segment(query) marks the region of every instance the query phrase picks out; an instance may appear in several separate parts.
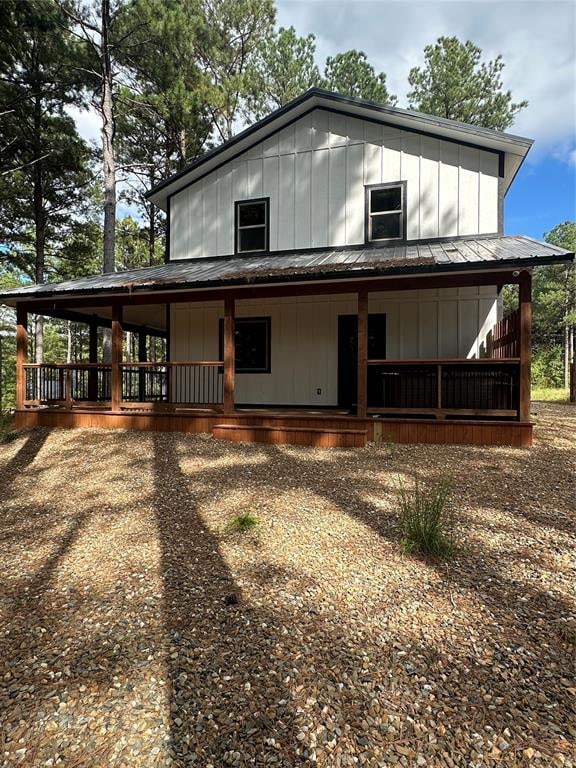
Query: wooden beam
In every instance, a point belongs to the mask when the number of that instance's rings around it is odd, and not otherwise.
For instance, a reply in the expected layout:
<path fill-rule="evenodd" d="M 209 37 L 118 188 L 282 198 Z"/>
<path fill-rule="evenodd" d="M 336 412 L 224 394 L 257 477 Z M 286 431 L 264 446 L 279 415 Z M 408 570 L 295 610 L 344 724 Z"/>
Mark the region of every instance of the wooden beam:
<path fill-rule="evenodd" d="M 16 409 L 22 409 L 26 396 L 26 375 L 24 366 L 27 362 L 28 354 L 28 313 L 26 307 L 17 303 L 16 314 L 17 316 L 16 323 Z"/>
<path fill-rule="evenodd" d="M 235 302 L 233 298 L 226 297 L 224 304 L 224 412 L 229 414 L 234 412 L 235 398 Z"/>
<path fill-rule="evenodd" d="M 121 305 L 116 304 L 112 308 L 112 329 L 111 352 L 111 405 L 112 411 L 119 411 L 122 399 L 122 387 L 120 363 L 122 362 L 123 342 L 123 332 L 122 321 L 123 309 Z"/>
<path fill-rule="evenodd" d="M 358 355 L 357 370 L 358 374 L 357 385 L 357 417 L 362 418 L 366 418 L 367 406 L 367 371 L 368 349 L 368 293 L 365 289 L 358 293 Z"/>
<path fill-rule="evenodd" d="M 83 298 L 74 297 L 64 298 L 60 297 L 36 302 L 28 302 L 28 311 L 41 312 L 47 315 L 61 307 L 70 308 L 109 306 L 115 303 L 120 303 L 127 306 L 180 303 L 223 300 L 227 297 L 237 300 L 302 296 L 353 294 L 362 290 L 371 292 L 463 287 L 471 287 L 485 285 L 514 284 L 518 283 L 518 278 L 511 270 L 498 270 L 493 272 L 448 273 L 401 277 L 374 278 L 363 280 L 338 280 L 331 282 L 310 282 L 301 284 L 294 282 L 264 286 L 239 286 L 228 288 L 172 291 L 168 292 L 159 290 L 148 293 L 131 293 L 116 297 L 93 295 L 87 295 Z"/>
<path fill-rule="evenodd" d="M 138 335 L 138 363 L 147 363 L 147 349 L 146 347 L 147 337 L 145 333 L 141 332 Z M 145 367 L 141 367 L 138 375 L 139 395 L 139 399 L 142 403 L 145 399 L 146 385 L 146 372 Z"/>
<path fill-rule="evenodd" d="M 85 324 L 91 324 L 95 322 L 98 327 L 111 328 L 112 320 L 95 314 L 89 314 L 67 309 L 52 308 L 52 310 L 42 312 L 50 317 Z M 123 330 L 135 333 L 145 333 L 151 336 L 157 336 L 161 338 L 167 337 L 167 330 L 164 330 L 136 323 L 131 323 L 123 320 Z M 105 303 L 107 307 L 111 304 L 109 299 Z M 37 306 L 34 306 L 34 311 L 40 312 Z M 32 311 L 30 305 L 27 310 Z M 102 306 L 99 302 L 96 306 Z"/>
<path fill-rule="evenodd" d="M 532 280 L 531 273 L 525 270 L 520 273 L 519 289 L 520 333 L 520 397 L 519 418 L 520 422 L 530 422 L 531 385 L 531 332 L 532 318 L 531 285 Z"/>

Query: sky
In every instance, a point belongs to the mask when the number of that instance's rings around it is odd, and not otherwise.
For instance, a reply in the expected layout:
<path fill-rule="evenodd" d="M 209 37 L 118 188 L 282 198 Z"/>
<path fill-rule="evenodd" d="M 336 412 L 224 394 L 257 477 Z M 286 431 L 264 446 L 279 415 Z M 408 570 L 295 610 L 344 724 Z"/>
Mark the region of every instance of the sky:
<path fill-rule="evenodd" d="M 313 33 L 316 38 L 318 63 L 321 67 L 327 56 L 353 48 L 364 51 L 375 68 L 386 73 L 389 92 L 398 96 L 398 106 L 406 106 L 407 78 L 410 67 L 423 64 L 423 48 L 441 35 L 470 39 L 482 49 L 485 57 L 492 59 L 501 54 L 506 65 L 503 73 L 504 87 L 511 90 L 515 101 L 529 100 L 529 106 L 518 115 L 509 132 L 534 139 L 535 143 L 508 194 L 505 205 L 505 229 L 508 234 L 526 234 L 539 239 L 561 221 L 576 218 L 576 0 L 538 0 L 534 2 L 519 0 L 398 1 L 374 0 L 277 0 L 279 26 L 294 26 L 299 35 Z M 76 115 L 80 132 L 87 138 L 98 139 L 98 118 L 89 112 Z M 119 215 L 129 212 L 121 207 Z"/>
<path fill-rule="evenodd" d="M 525 234 L 538 238 L 562 221 L 576 218 L 576 2 L 545 0 L 530 2 L 519 0 L 446 1 L 428 0 L 424 2 L 371 0 L 278 0 L 278 22 L 280 26 L 293 26 L 300 35 L 313 33 L 316 38 L 319 66 L 330 55 L 353 48 L 364 51 L 375 68 L 386 73 L 388 90 L 398 96 L 398 106 L 406 106 L 407 79 L 410 68 L 423 64 L 423 48 L 443 35 L 472 40 L 490 60 L 501 54 L 506 65 L 503 73 L 504 87 L 512 91 L 514 101 L 529 100 L 529 106 L 518 115 L 509 132 L 534 139 L 535 143 L 507 196 L 505 206 L 505 229 L 508 234 Z"/>

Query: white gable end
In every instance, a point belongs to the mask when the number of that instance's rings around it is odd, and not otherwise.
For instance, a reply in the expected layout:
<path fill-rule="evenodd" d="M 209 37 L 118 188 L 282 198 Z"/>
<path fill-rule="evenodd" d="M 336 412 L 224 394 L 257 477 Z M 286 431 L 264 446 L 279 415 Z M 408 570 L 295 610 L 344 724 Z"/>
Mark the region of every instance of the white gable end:
<path fill-rule="evenodd" d="M 365 189 L 367 185 L 406 181 L 406 238 L 410 240 L 494 233 L 498 231 L 499 186 L 498 181 L 499 157 L 496 153 L 320 109 L 315 109 L 234 159 L 173 195 L 170 201 L 170 259 L 181 259 L 230 255 L 234 253 L 234 205 L 236 201 L 269 197 L 269 242 L 271 251 L 322 247 L 364 245 L 365 240 Z"/>

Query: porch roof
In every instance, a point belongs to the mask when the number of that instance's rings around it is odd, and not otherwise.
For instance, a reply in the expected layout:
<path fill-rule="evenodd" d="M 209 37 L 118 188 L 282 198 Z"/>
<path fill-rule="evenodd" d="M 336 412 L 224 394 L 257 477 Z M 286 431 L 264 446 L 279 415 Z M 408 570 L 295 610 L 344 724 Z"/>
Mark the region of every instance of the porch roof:
<path fill-rule="evenodd" d="M 269 253 L 265 255 L 209 257 L 172 261 L 164 265 L 99 275 L 56 283 L 24 286 L 0 293 L 0 301 L 12 306 L 19 300 L 33 300 L 60 296 L 126 293 L 219 287 L 229 287 L 262 284 L 334 280 L 461 271 L 484 271 L 502 268 L 525 267 L 574 261 L 574 254 L 559 247 L 524 236 L 478 236 L 470 238 L 445 239 L 376 248 L 356 247 Z"/>

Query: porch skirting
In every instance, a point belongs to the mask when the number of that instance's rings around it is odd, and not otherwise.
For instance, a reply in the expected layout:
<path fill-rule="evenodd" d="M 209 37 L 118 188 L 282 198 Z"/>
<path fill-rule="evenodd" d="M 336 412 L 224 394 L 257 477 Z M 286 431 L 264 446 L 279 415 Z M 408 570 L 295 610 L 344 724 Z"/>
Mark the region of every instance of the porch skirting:
<path fill-rule="evenodd" d="M 503 421 L 404 419 L 363 419 L 351 416 L 290 414 L 286 413 L 221 415 L 217 413 L 151 413 L 117 412 L 76 408 L 70 412 L 57 409 L 16 410 L 15 427 L 19 429 L 39 426 L 53 428 L 103 428 L 154 431 L 176 431 L 192 433 L 211 433 L 220 438 L 246 442 L 291 443 L 325 447 L 359 447 L 367 441 L 401 443 L 497 445 L 520 447 L 532 446 L 533 425 L 529 422 Z"/>

